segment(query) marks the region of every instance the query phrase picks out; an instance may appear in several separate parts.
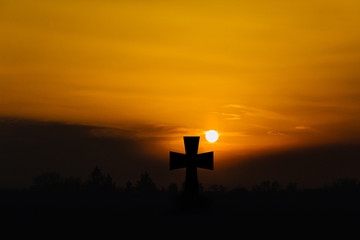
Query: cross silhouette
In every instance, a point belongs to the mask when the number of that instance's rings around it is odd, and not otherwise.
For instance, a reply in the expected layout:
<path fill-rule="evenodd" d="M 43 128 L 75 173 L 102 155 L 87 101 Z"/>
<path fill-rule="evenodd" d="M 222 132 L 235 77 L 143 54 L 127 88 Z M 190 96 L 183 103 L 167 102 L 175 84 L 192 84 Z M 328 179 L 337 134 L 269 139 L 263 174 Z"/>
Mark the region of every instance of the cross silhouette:
<path fill-rule="evenodd" d="M 185 194 L 196 196 L 199 190 L 199 185 L 197 171 L 197 167 L 206 169 L 213 170 L 213 152 L 209 152 L 200 154 L 198 154 L 199 136 L 184 136 L 184 140 L 185 150 L 186 154 L 179 153 L 170 151 L 170 170 L 182 168 L 186 168 L 185 189 L 184 188 Z"/>

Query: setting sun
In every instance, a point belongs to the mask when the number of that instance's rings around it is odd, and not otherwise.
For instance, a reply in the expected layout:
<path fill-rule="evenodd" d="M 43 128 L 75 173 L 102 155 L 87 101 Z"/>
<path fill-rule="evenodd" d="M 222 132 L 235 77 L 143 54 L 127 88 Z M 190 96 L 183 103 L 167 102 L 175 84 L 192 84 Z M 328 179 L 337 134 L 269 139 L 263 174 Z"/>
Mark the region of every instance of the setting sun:
<path fill-rule="evenodd" d="M 205 132 L 205 136 L 208 142 L 213 143 L 217 141 L 219 137 L 219 133 L 218 135 L 217 131 L 213 130 L 210 130 Z"/>

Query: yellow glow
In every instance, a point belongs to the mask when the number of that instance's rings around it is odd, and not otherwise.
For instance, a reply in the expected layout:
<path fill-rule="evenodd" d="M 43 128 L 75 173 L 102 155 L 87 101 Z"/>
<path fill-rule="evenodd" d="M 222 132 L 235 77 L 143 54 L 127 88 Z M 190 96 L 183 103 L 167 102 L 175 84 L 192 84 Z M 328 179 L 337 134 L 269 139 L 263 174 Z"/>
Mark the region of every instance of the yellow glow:
<path fill-rule="evenodd" d="M 167 149 L 171 140 L 182 143 L 178 139 L 185 135 L 202 133 L 207 129 L 213 128 L 221 131 L 221 150 L 230 153 L 256 151 L 278 147 L 288 147 L 340 140 L 360 135 L 360 27 L 360 0 L 316 0 L 292 1 L 280 0 L 276 2 L 243 0 L 205 1 L 176 0 L 172 1 L 74 1 L 12 0 L 0 2 L 0 116 L 20 117 L 120 127 L 127 129 L 136 126 L 152 126 L 156 131 L 137 131 L 143 138 L 157 137 L 165 140 Z"/>
<path fill-rule="evenodd" d="M 219 133 L 218 135 L 217 131 L 213 130 L 210 130 L 205 132 L 205 136 L 208 142 L 213 143 L 217 141 L 219 137 Z"/>

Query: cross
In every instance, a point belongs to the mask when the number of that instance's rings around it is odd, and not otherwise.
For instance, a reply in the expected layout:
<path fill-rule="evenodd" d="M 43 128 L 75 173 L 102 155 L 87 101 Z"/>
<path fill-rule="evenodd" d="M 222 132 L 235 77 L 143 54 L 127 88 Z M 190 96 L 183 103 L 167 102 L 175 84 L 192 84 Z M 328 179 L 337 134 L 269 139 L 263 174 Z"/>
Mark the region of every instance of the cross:
<path fill-rule="evenodd" d="M 170 170 L 182 168 L 186 168 L 185 189 L 185 194 L 193 196 L 197 196 L 199 189 L 199 185 L 197 171 L 197 167 L 206 169 L 213 170 L 213 152 L 209 152 L 200 154 L 198 154 L 199 136 L 183 136 L 184 140 L 185 150 L 186 154 L 179 153 L 170 151 Z"/>

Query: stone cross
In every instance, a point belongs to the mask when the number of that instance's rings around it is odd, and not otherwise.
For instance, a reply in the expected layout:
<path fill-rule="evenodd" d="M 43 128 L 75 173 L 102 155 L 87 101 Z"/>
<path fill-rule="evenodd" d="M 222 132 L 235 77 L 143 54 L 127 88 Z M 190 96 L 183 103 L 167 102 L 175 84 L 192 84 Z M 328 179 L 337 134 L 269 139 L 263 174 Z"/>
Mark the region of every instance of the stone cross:
<path fill-rule="evenodd" d="M 199 191 L 199 185 L 197 171 L 197 167 L 206 169 L 213 170 L 213 152 L 209 152 L 200 154 L 198 154 L 199 136 L 184 136 L 185 152 L 187 153 L 185 154 L 174 152 L 170 152 L 170 170 L 182 168 L 186 168 L 185 189 L 184 187 L 185 194 L 192 196 L 197 196 Z"/>

